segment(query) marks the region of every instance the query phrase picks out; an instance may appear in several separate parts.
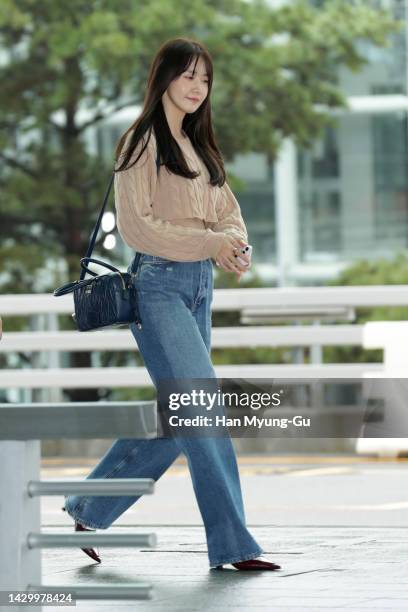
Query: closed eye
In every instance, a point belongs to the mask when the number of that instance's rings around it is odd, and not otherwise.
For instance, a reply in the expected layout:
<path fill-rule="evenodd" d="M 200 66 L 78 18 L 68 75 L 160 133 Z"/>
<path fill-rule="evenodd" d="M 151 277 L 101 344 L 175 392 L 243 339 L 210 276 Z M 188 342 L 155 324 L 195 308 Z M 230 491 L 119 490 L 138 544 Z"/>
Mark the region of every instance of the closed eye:
<path fill-rule="evenodd" d="M 191 79 L 192 79 L 194 78 L 190 76 L 186 76 L 186 78 Z M 210 81 L 207 80 L 203 82 L 207 83 Z"/>

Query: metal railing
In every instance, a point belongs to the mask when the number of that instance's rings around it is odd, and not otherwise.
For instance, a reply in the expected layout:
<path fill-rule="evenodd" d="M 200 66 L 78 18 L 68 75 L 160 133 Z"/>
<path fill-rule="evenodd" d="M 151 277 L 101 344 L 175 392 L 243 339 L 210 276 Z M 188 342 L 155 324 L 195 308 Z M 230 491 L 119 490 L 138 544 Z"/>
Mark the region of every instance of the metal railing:
<path fill-rule="evenodd" d="M 261 364 L 215 365 L 216 375 L 221 378 L 236 377 L 360 377 L 367 371 L 382 372 L 382 364 L 328 364 L 322 363 L 322 346 L 363 345 L 364 326 L 351 324 L 357 307 L 400 306 L 408 304 L 408 286 L 388 285 L 381 286 L 215 289 L 212 308 L 213 312 L 240 311 L 241 322 L 252 323 L 247 326 L 213 327 L 212 348 L 251 347 L 289 347 L 301 351 L 303 347 L 311 347 L 311 363 L 301 363 L 301 358 L 290 364 Z M 138 351 L 137 346 L 129 330 L 107 330 L 81 334 L 75 331 L 58 331 L 58 314 L 72 314 L 73 308 L 72 294 L 57 298 L 48 294 L 29 295 L 0 295 L 0 313 L 4 319 L 4 334 L 0 346 L 0 352 L 9 354 L 17 352 L 40 352 L 45 359 L 45 365 L 33 368 L 9 368 L 0 372 L 0 388 L 26 389 L 91 388 L 108 385 L 112 387 L 132 387 L 151 386 L 151 380 L 145 367 L 118 367 L 60 368 L 60 351 Z M 35 321 L 35 331 L 7 332 L 7 316 L 26 315 Z M 280 326 L 271 324 L 284 318 L 297 324 Z M 349 324 L 326 324 L 331 320 L 351 321 Z M 306 319 L 311 325 L 301 325 Z"/>
<path fill-rule="evenodd" d="M 55 547 L 76 548 L 100 546 L 111 547 L 154 547 L 156 543 L 156 534 L 104 534 L 83 532 L 49 534 L 41 533 L 40 496 L 73 494 L 96 496 L 107 495 L 112 496 L 153 494 L 155 480 L 146 478 L 126 479 L 40 480 L 40 440 L 49 439 L 72 438 L 76 439 L 97 437 L 108 439 L 113 436 L 131 438 L 145 438 L 156 437 L 155 424 L 152 420 L 154 402 L 89 402 L 60 404 L 0 404 L 0 525 L 1 535 L 0 558 L 0 591 L 28 591 L 34 593 L 70 592 L 76 599 L 151 599 L 153 586 L 144 582 L 110 585 L 42 585 L 41 550 Z"/>

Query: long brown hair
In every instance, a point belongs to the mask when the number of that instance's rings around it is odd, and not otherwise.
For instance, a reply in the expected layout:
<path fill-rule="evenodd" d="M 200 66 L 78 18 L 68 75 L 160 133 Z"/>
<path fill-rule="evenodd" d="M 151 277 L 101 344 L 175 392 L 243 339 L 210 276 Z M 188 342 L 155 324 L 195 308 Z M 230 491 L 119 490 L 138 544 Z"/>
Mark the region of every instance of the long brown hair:
<path fill-rule="evenodd" d="M 189 138 L 195 150 L 207 168 L 210 176 L 210 184 L 223 186 L 226 176 L 222 156 L 216 144 L 212 126 L 210 96 L 213 79 L 213 63 L 208 50 L 201 44 L 193 39 L 175 38 L 168 41 L 162 45 L 153 60 L 150 68 L 146 93 L 141 114 L 121 137 L 116 147 L 115 158 L 117 162 L 127 137 L 131 133 L 128 146 L 123 154 L 123 159 L 116 169 L 117 172 L 125 170 L 137 162 L 145 150 L 153 128 L 161 161 L 168 171 L 190 179 L 195 178 L 200 174 L 189 169 L 181 149 L 171 133 L 164 110 L 161 98 L 171 82 L 186 70 L 194 58 L 196 64 L 200 55 L 203 59 L 208 77 L 208 94 L 198 109 L 193 113 L 186 113 L 183 120 L 182 128 Z M 138 156 L 130 166 L 127 166 L 139 142 L 148 131 L 147 139 Z"/>

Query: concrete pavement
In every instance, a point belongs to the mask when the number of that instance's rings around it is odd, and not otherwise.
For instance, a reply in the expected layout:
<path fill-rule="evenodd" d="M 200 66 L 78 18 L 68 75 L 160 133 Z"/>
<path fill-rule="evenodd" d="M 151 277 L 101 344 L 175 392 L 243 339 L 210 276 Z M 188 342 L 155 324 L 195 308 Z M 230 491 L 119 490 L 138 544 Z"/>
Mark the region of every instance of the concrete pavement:
<path fill-rule="evenodd" d="M 139 500 L 109 529 L 109 533 L 157 533 L 158 544 L 155 549 L 101 549 L 102 565 L 94 563 L 79 550 L 53 549 L 43 552 L 43 582 L 49 584 L 68 584 L 149 582 L 153 584 L 153 597 L 150 601 L 108 602 L 78 601 L 78 609 L 91 612 L 104 609 L 156 611 L 220 611 L 228 608 L 239 610 L 408 610 L 408 523 L 407 460 L 383 461 L 340 456 L 240 457 L 239 461 L 248 527 L 265 551 L 265 555 L 283 567 L 277 572 L 244 573 L 232 570 L 209 570 L 204 529 L 197 508 L 186 463 L 181 457 L 157 483 L 155 493 Z M 59 510 L 61 498 L 48 497 L 42 500 L 43 531 L 49 534 L 72 529 L 72 520 Z M 85 476 L 96 462 L 92 460 L 70 460 L 69 464 L 48 460 L 42 462 L 42 478 Z"/>

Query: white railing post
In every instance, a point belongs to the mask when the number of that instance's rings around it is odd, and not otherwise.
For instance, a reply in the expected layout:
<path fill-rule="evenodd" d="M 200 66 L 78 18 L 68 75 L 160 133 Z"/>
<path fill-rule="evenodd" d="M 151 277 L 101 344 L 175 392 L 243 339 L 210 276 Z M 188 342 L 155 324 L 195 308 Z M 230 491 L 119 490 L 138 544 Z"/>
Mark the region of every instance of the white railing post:
<path fill-rule="evenodd" d="M 366 425 L 364 432 L 368 435 L 374 431 L 383 432 L 383 437 L 379 438 L 373 437 L 361 437 L 357 442 L 356 449 L 358 453 L 373 453 L 382 456 L 395 457 L 401 452 L 406 452 L 408 448 L 407 438 L 391 437 L 386 436 L 391 432 L 397 432 L 400 426 L 402 434 L 406 429 L 406 380 L 408 376 L 408 321 L 371 321 L 364 324 L 363 329 L 362 344 L 364 348 L 371 349 L 377 348 L 384 350 L 383 363 L 383 371 L 378 373 L 368 370 L 365 375 L 367 379 L 379 377 L 384 379 L 383 385 L 378 381 L 377 389 L 384 395 L 384 418 L 379 427 L 376 423 Z"/>
<path fill-rule="evenodd" d="M 29 497 L 27 483 L 31 480 L 37 481 L 40 476 L 40 440 L 21 441 L 3 440 L 0 443 L 0 535 L 0 591 L 26 590 L 27 583 L 41 583 L 41 550 L 29 548 L 27 542 L 27 536 L 29 532 L 38 532 L 41 526 L 40 507 L 40 497 Z"/>
<path fill-rule="evenodd" d="M 56 350 L 48 351 L 47 364 L 49 368 L 57 368 L 61 367 L 61 362 L 60 353 L 57 348 Z M 59 321 L 58 317 L 56 313 L 47 313 L 46 318 L 46 329 L 52 332 L 59 332 Z M 63 394 L 61 388 L 52 388 L 47 390 L 47 396 L 45 397 L 45 401 L 54 402 L 63 402 Z"/>

